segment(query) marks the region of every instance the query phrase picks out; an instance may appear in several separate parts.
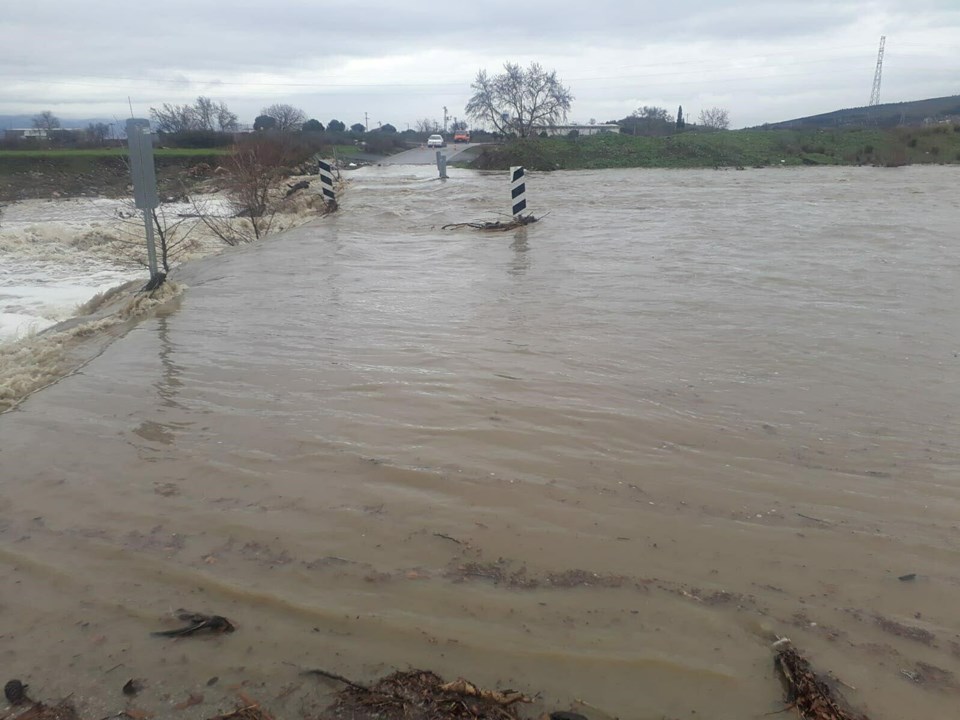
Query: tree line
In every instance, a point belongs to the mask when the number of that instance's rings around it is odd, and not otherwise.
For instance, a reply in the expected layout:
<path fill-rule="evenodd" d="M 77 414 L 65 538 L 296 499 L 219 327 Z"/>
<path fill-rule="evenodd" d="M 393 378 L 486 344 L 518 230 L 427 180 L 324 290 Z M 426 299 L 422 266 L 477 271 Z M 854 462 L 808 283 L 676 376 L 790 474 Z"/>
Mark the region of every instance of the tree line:
<path fill-rule="evenodd" d="M 465 108 L 467 116 L 494 130 L 500 136 L 526 137 L 543 132 L 543 128 L 565 122 L 575 96 L 558 77 L 556 71 L 548 71 L 534 61 L 526 69 L 517 64 L 506 62 L 502 73 L 491 75 L 481 68 L 471 86 L 473 93 Z M 240 129 L 237 116 L 225 103 L 200 95 L 193 104 L 165 104 L 150 108 L 151 121 L 158 132 L 168 135 L 191 136 L 202 146 L 212 141 L 211 134 L 234 133 Z M 298 132 L 309 134 L 325 133 L 338 134 L 348 132 L 344 122 L 334 119 L 325 126 L 317 119 L 308 117 L 302 109 L 286 103 L 276 103 L 262 108 L 253 123 L 253 131 L 284 134 Z M 662 135 L 688 130 L 687 119 L 681 106 L 675 116 L 663 107 L 644 105 L 623 118 L 608 123 L 618 125 L 624 133 L 635 135 Z M 725 108 L 714 107 L 701 110 L 697 122 L 690 129 L 725 130 L 729 128 L 729 113 Z M 455 119 L 451 126 L 444 118 L 444 125 L 427 118 L 417 121 L 415 133 L 455 132 L 467 129 L 467 121 Z M 34 117 L 35 128 L 43 130 L 46 138 L 63 137 L 59 119 L 49 110 Z M 102 144 L 109 135 L 110 127 L 103 123 L 92 123 L 83 133 L 86 139 Z M 397 129 L 388 122 L 375 129 L 381 136 L 397 134 Z M 368 128 L 358 122 L 348 128 L 355 136 L 368 134 Z"/>
<path fill-rule="evenodd" d="M 91 122 L 85 129 L 63 129 L 60 120 L 52 111 L 47 110 L 35 115 L 32 119 L 33 128 L 41 132 L 43 138 L 60 144 L 78 144 L 85 143 L 95 145 L 102 145 L 111 136 L 111 125 L 101 122 Z"/>
<path fill-rule="evenodd" d="M 543 128 L 564 123 L 575 97 L 557 76 L 556 71 L 547 71 L 535 61 L 526 69 L 517 64 L 506 62 L 502 74 L 490 75 L 484 70 L 479 70 L 471 87 L 473 94 L 465 108 L 468 116 L 495 129 L 498 134 L 523 138 L 542 132 Z M 688 129 L 681 105 L 675 117 L 665 107 L 643 106 L 624 118 L 608 122 L 617 125 L 627 134 L 667 134 Z M 729 128 L 729 112 L 723 108 L 715 107 L 700 112 L 696 127 L 711 130 L 724 130 Z"/>

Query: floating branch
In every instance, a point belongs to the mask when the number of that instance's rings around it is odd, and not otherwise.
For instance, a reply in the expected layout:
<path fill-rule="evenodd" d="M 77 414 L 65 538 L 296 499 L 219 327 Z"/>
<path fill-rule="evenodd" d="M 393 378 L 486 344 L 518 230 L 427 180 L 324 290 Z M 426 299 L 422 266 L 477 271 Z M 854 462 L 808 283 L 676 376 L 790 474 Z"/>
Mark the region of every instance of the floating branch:
<path fill-rule="evenodd" d="M 399 671 L 380 679 L 373 685 L 368 687 L 357 684 L 333 673 L 313 670 L 316 674 L 347 682 L 349 686 L 339 692 L 334 703 L 329 710 L 337 717 L 377 717 L 383 720 L 407 720 L 411 718 L 429 718 L 433 720 L 518 720 L 520 716 L 516 706 L 533 700 L 519 692 L 511 690 L 496 691 L 483 689 L 461 678 L 451 682 L 445 682 L 433 672 L 421 670 Z"/>
<path fill-rule="evenodd" d="M 808 660 L 801 655 L 786 638 L 774 643 L 775 654 L 774 666 L 784 686 L 788 708 L 794 708 L 800 717 L 806 720 L 869 720 L 866 716 L 848 709 L 844 700 L 825 678 L 813 670 Z"/>
<path fill-rule="evenodd" d="M 442 226 L 442 229 L 458 229 L 466 227 L 486 231 L 507 231 L 519 228 L 536 222 L 540 219 L 530 214 L 526 215 L 519 215 L 508 221 L 455 223 Z"/>

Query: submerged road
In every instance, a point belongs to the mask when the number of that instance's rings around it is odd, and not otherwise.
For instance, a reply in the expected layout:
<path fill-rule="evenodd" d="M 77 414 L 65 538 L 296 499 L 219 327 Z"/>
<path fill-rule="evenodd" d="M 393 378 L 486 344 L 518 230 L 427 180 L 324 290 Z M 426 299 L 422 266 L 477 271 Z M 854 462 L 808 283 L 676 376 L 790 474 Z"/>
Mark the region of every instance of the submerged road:
<path fill-rule="evenodd" d="M 436 163 L 436 153 L 439 148 L 427 148 L 424 144 L 422 147 L 411 149 L 385 158 L 380 162 L 384 165 L 431 165 Z M 449 163 L 466 150 L 481 145 L 481 143 L 462 143 L 460 144 L 451 144 L 439 149 L 446 157 Z"/>
<path fill-rule="evenodd" d="M 956 718 L 960 628 L 960 358 L 960 246 L 956 241 L 956 167 L 790 168 L 737 171 L 632 169 L 532 174 L 530 206 L 544 221 L 503 234 L 442 229 L 447 223 L 498 217 L 509 201 L 507 174 L 451 169 L 449 182 L 438 182 L 433 166 L 357 168 L 338 211 L 301 227 L 186 264 L 173 277 L 189 289 L 179 300 L 138 323 L 96 358 L 0 417 L 0 561 L 3 656 L 39 699 L 73 696 L 84 718 L 114 716 L 125 677 L 149 678 L 136 707 L 170 717 L 175 703 L 202 688 L 177 720 L 209 719 L 236 701 L 233 685 L 251 688 L 276 717 L 323 717 L 330 685 L 303 679 L 300 669 L 322 667 L 365 682 L 392 668 L 428 667 L 442 676 L 541 694 L 530 715 L 587 700 L 622 718 L 758 718 L 783 706 L 768 648 L 772 634 L 788 634 L 819 670 L 838 672 L 849 700 L 876 720 Z M 229 618 L 237 632 L 178 641 L 150 635 L 177 627 L 170 611 L 179 607 Z"/>

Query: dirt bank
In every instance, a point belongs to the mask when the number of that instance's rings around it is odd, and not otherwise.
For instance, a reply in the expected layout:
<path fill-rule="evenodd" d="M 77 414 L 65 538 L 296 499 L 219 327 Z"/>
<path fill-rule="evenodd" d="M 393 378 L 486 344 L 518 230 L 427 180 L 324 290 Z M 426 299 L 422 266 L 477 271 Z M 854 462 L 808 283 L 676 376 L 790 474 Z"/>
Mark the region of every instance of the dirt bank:
<path fill-rule="evenodd" d="M 68 154 L 61 155 L 5 154 L 0 163 L 0 202 L 12 202 L 28 199 L 43 199 L 67 197 L 122 197 L 130 194 L 130 175 L 124 156 Z M 223 159 L 221 155 L 198 155 L 169 157 L 158 155 L 156 161 L 158 188 L 161 196 L 174 196 L 182 193 L 185 186 L 189 189 L 198 181 L 208 177 Z"/>

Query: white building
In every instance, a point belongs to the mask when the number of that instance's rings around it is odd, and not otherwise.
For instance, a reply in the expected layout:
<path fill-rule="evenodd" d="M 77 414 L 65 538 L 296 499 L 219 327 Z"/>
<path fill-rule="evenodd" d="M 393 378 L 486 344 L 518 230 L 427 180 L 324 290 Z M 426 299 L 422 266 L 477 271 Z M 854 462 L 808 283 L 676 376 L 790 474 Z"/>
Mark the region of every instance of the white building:
<path fill-rule="evenodd" d="M 4 139 L 11 140 L 27 139 L 28 138 L 42 139 L 46 138 L 46 132 L 44 129 L 36 128 L 13 128 L 4 130 Z"/>
<path fill-rule="evenodd" d="M 567 136 L 575 129 L 580 136 L 596 135 L 603 133 L 620 133 L 620 129 L 619 125 L 613 124 L 571 124 L 569 125 L 556 125 L 537 128 L 536 135 L 544 132 L 549 136 Z"/>

